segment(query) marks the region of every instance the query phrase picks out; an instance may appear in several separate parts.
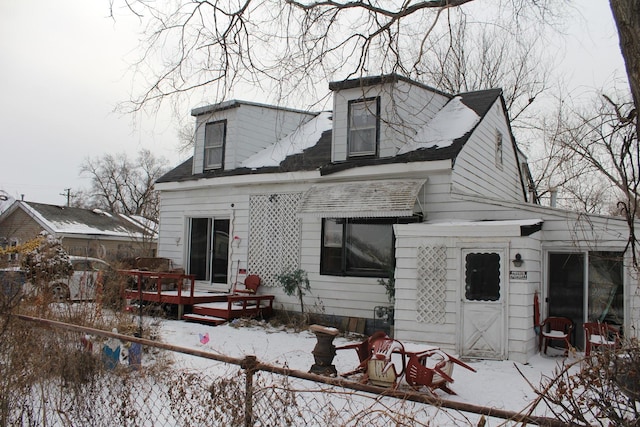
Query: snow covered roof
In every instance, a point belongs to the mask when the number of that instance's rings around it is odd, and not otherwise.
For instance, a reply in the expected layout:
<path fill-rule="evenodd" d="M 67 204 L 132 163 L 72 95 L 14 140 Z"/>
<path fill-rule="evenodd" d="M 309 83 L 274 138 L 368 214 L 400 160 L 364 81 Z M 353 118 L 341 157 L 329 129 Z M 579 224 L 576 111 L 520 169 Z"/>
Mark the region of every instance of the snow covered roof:
<path fill-rule="evenodd" d="M 141 239 L 145 233 L 145 229 L 138 221 L 121 214 L 114 214 L 99 210 L 93 210 L 71 207 L 53 205 L 31 202 L 17 201 L 16 205 L 24 210 L 44 228 L 57 235 L 99 236 L 108 237 Z"/>
<path fill-rule="evenodd" d="M 456 96 L 447 103 L 444 108 L 437 112 L 431 121 L 425 126 L 419 130 L 411 143 L 406 144 L 399 150 L 398 154 L 403 154 L 423 148 L 441 148 L 451 146 L 455 140 L 462 137 L 473 129 L 480 120 L 480 116 L 473 110 L 464 104 L 461 96 Z"/>
<path fill-rule="evenodd" d="M 264 167 L 276 167 L 289 156 L 302 153 L 305 150 L 315 145 L 320 139 L 323 132 L 331 130 L 332 126 L 331 116 L 331 112 L 322 112 L 282 139 L 265 148 L 247 159 L 240 164 L 243 167 L 254 169 Z"/>
<path fill-rule="evenodd" d="M 442 110 L 424 127 L 418 131 L 414 142 L 406 145 L 395 156 L 379 158 L 360 158 L 337 162 L 332 162 L 331 152 L 332 126 L 331 112 L 322 112 L 304 124 L 293 133 L 252 155 L 242 162 L 239 168 L 229 170 L 223 169 L 209 170 L 193 174 L 193 156 L 157 180 L 156 183 L 178 182 L 226 176 L 232 176 L 262 173 L 287 172 L 309 170 L 319 170 L 322 176 L 352 168 L 363 166 L 424 161 L 455 160 L 475 128 L 502 94 L 501 89 L 489 89 L 446 96 L 451 98 Z M 231 108 L 240 102 L 234 101 L 227 104 L 218 104 L 214 108 Z M 206 107 L 195 112 L 201 115 Z M 372 79 L 372 84 L 378 81 Z"/>

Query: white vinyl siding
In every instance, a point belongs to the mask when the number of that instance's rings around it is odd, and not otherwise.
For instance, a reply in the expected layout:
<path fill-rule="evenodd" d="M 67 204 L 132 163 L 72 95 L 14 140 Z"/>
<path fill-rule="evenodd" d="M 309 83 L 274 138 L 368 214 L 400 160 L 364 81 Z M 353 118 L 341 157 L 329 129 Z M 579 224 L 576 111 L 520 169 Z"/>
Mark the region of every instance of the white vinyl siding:
<path fill-rule="evenodd" d="M 540 233 L 527 237 L 518 237 L 518 229 L 511 227 L 474 225 L 468 227 L 452 226 L 435 226 L 428 224 L 395 225 L 396 238 L 396 278 L 395 335 L 398 339 L 417 342 L 425 342 L 453 352 L 460 352 L 459 336 L 461 319 L 459 302 L 463 296 L 464 262 L 462 248 L 484 252 L 488 248 L 510 246 L 507 257 L 504 263 L 506 282 L 501 284 L 502 298 L 508 301 L 507 309 L 507 355 L 510 360 L 524 362 L 534 354 L 537 348 L 533 326 L 533 292 L 541 288 Z M 444 322 L 436 324 L 428 324 L 417 322 L 417 300 L 418 272 L 416 258 L 419 254 L 418 247 L 446 247 L 446 281 Z M 527 264 L 521 269 L 527 271 L 527 281 L 510 281 L 508 272 L 515 269 L 511 261 L 516 253 L 520 253 Z"/>
<path fill-rule="evenodd" d="M 419 86 L 411 85 L 406 82 L 400 81 L 395 84 L 391 84 L 345 89 L 334 92 L 332 148 L 332 161 L 344 161 L 348 158 L 349 108 L 350 101 L 380 97 L 379 143 L 378 156 L 382 158 L 395 156 L 400 148 L 407 142 L 411 141 L 417 130 L 424 126 L 449 101 L 448 97 Z"/>
<path fill-rule="evenodd" d="M 253 185 L 189 190 L 185 188 L 181 191 L 162 191 L 160 225 L 159 256 L 171 258 L 176 265 L 184 265 L 187 254 L 186 245 L 188 241 L 186 233 L 189 217 L 221 217 L 230 218 L 230 236 L 238 236 L 238 240 L 230 239 L 233 243 L 230 252 L 230 282 L 237 278 L 238 269 L 248 268 L 248 237 L 250 232 L 249 209 L 249 202 L 251 195 L 266 195 L 282 193 L 296 193 L 303 192 L 309 188 L 309 184 L 283 183 L 279 185 Z M 321 218 L 303 218 L 301 229 L 300 267 L 306 271 L 312 284 L 312 290 L 305 298 L 305 306 L 314 307 L 321 301 L 322 305 L 327 313 L 343 316 L 370 318 L 374 307 L 380 305 L 388 305 L 384 287 L 379 284 L 377 277 L 340 277 L 320 275 Z M 268 288 L 268 293 L 275 295 L 278 303 L 283 309 L 295 311 L 299 309 L 299 303 L 296 296 L 287 296 L 279 286 Z M 254 269 L 250 273 L 260 274 L 259 266 L 250 266 Z"/>
<path fill-rule="evenodd" d="M 454 191 L 464 193 L 483 195 L 493 198 L 516 201 L 525 201 L 525 195 L 521 183 L 518 165 L 506 119 L 501 103 L 497 100 L 477 127 L 455 160 L 452 182 Z M 501 154 L 502 164 L 497 165 L 496 138 L 497 131 L 502 135 Z"/>
<path fill-rule="evenodd" d="M 230 170 L 238 168 L 242 162 L 252 155 L 296 130 L 301 124 L 313 118 L 314 114 L 245 103 L 240 103 L 232 107 L 196 116 L 195 143 L 193 166 L 193 173 L 198 174 L 204 172 L 205 130 L 207 124 L 217 122 L 226 121 L 226 134 L 223 157 L 224 161 L 223 170 Z"/>

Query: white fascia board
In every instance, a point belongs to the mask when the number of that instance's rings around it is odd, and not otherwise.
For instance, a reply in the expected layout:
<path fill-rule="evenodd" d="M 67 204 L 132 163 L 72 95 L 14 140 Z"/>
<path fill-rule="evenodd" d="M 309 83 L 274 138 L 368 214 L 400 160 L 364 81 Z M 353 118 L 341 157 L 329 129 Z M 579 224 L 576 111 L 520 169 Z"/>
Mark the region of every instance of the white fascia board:
<path fill-rule="evenodd" d="M 380 165 L 374 165 L 350 168 L 342 171 L 322 176 L 318 170 L 312 171 L 303 171 L 279 173 L 271 173 L 236 175 L 185 181 L 159 183 L 155 184 L 155 188 L 160 191 L 179 191 L 205 188 L 267 184 L 273 184 L 291 182 L 307 182 L 312 183 L 351 180 L 394 178 L 424 177 L 425 173 L 451 171 L 452 167 L 451 159 L 446 160 L 402 163 L 395 163 Z"/>
<path fill-rule="evenodd" d="M 529 221 L 461 221 L 437 223 L 422 223 L 394 225 L 394 231 L 398 237 L 410 237 L 415 236 L 415 230 L 417 226 L 427 232 L 423 234 L 431 237 L 487 237 L 487 231 L 490 231 L 490 235 L 494 237 L 521 237 L 521 226 L 544 222 L 541 220 L 537 219 Z"/>
<path fill-rule="evenodd" d="M 320 176 L 319 171 L 305 171 L 303 172 L 269 173 L 227 176 L 211 178 L 203 178 L 195 180 L 176 182 L 159 183 L 155 184 L 155 188 L 160 191 L 175 191 L 199 189 L 204 188 L 238 186 L 281 183 L 288 182 L 303 182 L 307 181 L 314 182 L 318 180 Z"/>
<path fill-rule="evenodd" d="M 451 196 L 460 200 L 470 201 L 488 205 L 493 205 L 506 208 L 510 208 L 533 213 L 542 217 L 548 216 L 566 219 L 576 221 L 582 218 L 588 218 L 590 222 L 598 221 L 613 226 L 620 226 L 628 230 L 628 226 L 624 217 L 618 217 L 606 215 L 580 212 L 561 208 L 542 205 L 538 205 L 531 203 L 506 200 L 466 193 L 451 191 Z M 637 226 L 640 226 L 640 221 L 635 221 Z"/>
<path fill-rule="evenodd" d="M 394 163 L 382 165 L 374 165 L 351 168 L 324 177 L 324 180 L 329 181 L 333 179 L 340 180 L 352 179 L 357 180 L 365 179 L 400 178 L 423 177 L 425 173 L 433 172 L 452 171 L 452 165 L 451 160 L 447 160 L 416 162 L 400 163 Z"/>

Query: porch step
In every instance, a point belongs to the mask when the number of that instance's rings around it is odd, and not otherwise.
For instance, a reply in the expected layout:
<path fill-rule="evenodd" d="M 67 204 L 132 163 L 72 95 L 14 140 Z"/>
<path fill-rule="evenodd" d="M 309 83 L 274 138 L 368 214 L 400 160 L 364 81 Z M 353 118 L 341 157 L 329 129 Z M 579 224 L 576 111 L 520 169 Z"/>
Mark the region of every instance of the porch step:
<path fill-rule="evenodd" d="M 211 324 L 209 325 L 217 326 L 227 322 L 229 320 L 219 317 L 193 313 L 183 314 L 183 320 L 188 321 L 202 323 Z"/>

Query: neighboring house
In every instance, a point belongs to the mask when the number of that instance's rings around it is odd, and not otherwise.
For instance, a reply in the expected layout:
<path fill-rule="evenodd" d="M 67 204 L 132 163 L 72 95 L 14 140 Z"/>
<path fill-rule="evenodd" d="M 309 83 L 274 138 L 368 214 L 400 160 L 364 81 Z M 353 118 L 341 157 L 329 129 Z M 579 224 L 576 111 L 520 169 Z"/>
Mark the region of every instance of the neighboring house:
<path fill-rule="evenodd" d="M 65 250 L 71 255 L 94 257 L 110 261 L 117 261 L 139 256 L 150 256 L 155 255 L 157 243 L 154 227 L 149 227 L 149 221 L 142 218 L 134 218 L 119 214 L 111 214 L 97 209 L 93 210 L 23 201 L 16 201 L 0 215 L 0 246 L 17 246 L 34 238 L 44 231 L 60 239 Z M 2 263 L 19 264 L 19 257 L 12 253 Z"/>
<path fill-rule="evenodd" d="M 192 110 L 196 123 L 194 156 L 159 179 L 155 185 L 161 196 L 158 255 L 171 258 L 196 277 L 199 285 L 211 290 L 226 290 L 249 273 L 260 275 L 265 283 L 260 292 L 276 294 L 276 302 L 287 310 L 299 310 L 295 297 L 286 297 L 273 278 L 278 273 L 300 267 L 308 273 L 311 289 L 304 305 L 333 319 L 364 320 L 370 333 L 380 314 L 392 313 L 394 337 L 440 346 L 463 356 L 526 361 L 538 350 L 534 320 L 534 297 L 541 302 L 542 315 L 569 315 L 577 325 L 575 344 L 582 347 L 582 321 L 597 319 L 619 323 L 627 334 L 637 331 L 640 302 L 624 251 L 628 233 L 623 219 L 582 214 L 537 205 L 530 190 L 528 168 L 514 140 L 501 90 L 497 89 L 450 95 L 395 75 L 332 82 L 333 112 L 313 113 L 233 100 Z M 389 301 L 380 280 L 395 278 L 395 300 Z"/>

